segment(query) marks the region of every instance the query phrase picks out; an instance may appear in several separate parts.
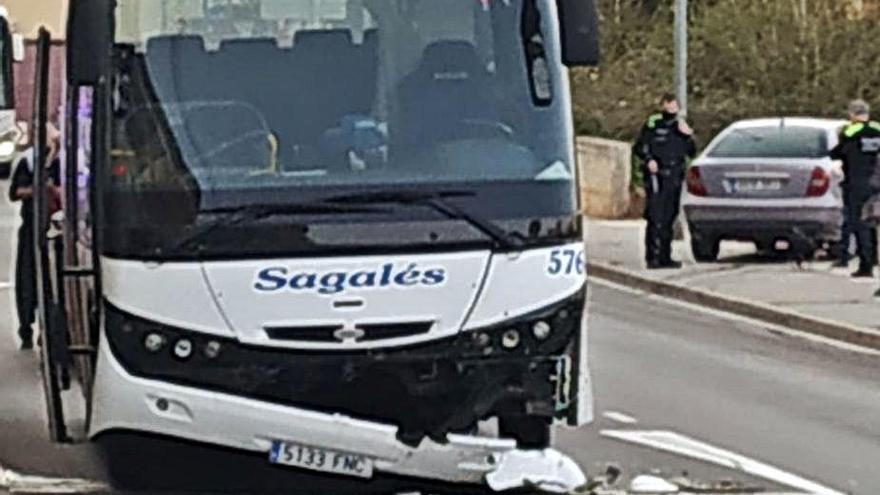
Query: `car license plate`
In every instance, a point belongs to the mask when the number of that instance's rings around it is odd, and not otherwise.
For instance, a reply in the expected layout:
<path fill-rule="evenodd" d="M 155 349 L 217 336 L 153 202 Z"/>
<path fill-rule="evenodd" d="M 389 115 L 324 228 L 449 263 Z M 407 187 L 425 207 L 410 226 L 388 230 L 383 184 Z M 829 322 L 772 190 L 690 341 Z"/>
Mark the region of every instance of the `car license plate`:
<path fill-rule="evenodd" d="M 744 192 L 767 191 L 777 191 L 782 189 L 782 181 L 778 179 L 754 179 L 746 180 L 740 179 L 738 180 L 731 181 L 732 192 Z"/>
<path fill-rule="evenodd" d="M 319 471 L 365 478 L 371 478 L 373 474 L 373 460 L 365 456 L 341 452 L 327 449 L 277 441 L 272 444 L 269 457 L 270 463 L 290 466 Z"/>

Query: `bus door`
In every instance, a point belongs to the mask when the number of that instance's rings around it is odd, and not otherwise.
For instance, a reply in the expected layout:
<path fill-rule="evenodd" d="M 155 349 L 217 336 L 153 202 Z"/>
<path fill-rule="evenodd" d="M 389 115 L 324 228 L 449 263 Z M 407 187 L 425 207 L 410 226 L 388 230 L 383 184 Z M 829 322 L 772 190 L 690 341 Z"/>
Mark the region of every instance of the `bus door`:
<path fill-rule="evenodd" d="M 91 392 L 97 348 L 99 322 L 97 301 L 96 252 L 92 247 L 94 240 L 91 217 L 93 197 L 88 165 L 91 160 L 91 88 L 68 83 L 66 104 L 63 115 L 61 188 L 34 187 L 35 249 L 37 265 L 38 317 L 41 339 L 41 367 L 46 401 L 49 436 L 54 442 L 68 442 L 85 437 L 85 431 L 70 431 L 64 410 L 85 410 L 85 418 L 80 418 L 87 428 L 91 412 Z M 42 28 L 38 39 L 35 78 L 33 140 L 34 184 L 48 184 L 47 117 L 51 36 Z M 65 408 L 64 403 L 74 401 L 83 406 Z"/>
<path fill-rule="evenodd" d="M 63 391 L 69 387 L 69 358 L 63 302 L 63 285 L 59 276 L 58 254 L 60 250 L 60 237 L 50 232 L 52 210 L 56 210 L 58 201 L 49 185 L 47 146 L 49 64 L 51 38 L 46 28 L 41 28 L 37 41 L 34 94 L 34 107 L 32 127 L 32 146 L 34 230 L 38 311 L 37 318 L 40 336 L 39 342 L 41 367 L 50 439 L 56 442 L 69 441 L 69 436 L 65 422 L 62 398 Z"/>

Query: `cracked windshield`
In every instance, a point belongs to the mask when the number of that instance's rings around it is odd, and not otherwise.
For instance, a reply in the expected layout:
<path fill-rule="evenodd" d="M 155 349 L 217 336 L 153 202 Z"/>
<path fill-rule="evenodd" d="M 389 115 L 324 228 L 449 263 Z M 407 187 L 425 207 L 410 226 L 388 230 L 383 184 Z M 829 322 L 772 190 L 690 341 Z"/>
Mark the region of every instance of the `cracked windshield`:
<path fill-rule="evenodd" d="M 877 277 L 880 179 L 880 79 L 872 62 L 880 56 L 880 0 L 0 0 L 0 450 L 0 493 L 389 495 L 880 494 L 880 281 Z"/>

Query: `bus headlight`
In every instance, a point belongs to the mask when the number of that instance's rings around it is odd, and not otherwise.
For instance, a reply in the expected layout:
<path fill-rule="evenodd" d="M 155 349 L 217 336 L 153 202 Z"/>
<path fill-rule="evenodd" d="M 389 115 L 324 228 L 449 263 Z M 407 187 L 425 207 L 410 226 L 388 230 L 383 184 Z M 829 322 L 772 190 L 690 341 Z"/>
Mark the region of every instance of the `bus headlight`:
<path fill-rule="evenodd" d="M 217 358 L 220 354 L 221 350 L 221 342 L 214 340 L 210 340 L 205 346 L 203 352 L 205 357 L 209 359 L 213 359 Z"/>
<path fill-rule="evenodd" d="M 173 352 L 176 357 L 180 359 L 188 359 L 192 355 L 193 351 L 193 343 L 190 339 L 182 338 L 175 343 L 174 347 Z"/>
<path fill-rule="evenodd" d="M 514 329 L 509 329 L 502 334 L 501 345 L 506 349 L 514 349 L 519 345 L 520 341 L 520 334 L 518 330 Z"/>
<path fill-rule="evenodd" d="M 551 326 L 548 322 L 543 320 L 539 320 L 532 325 L 532 332 L 535 338 L 542 341 L 547 339 L 550 335 L 552 329 Z"/>
<path fill-rule="evenodd" d="M 163 335 L 158 333 L 153 332 L 147 334 L 144 339 L 144 346 L 147 351 L 151 353 L 156 353 L 160 351 L 166 344 L 167 340 Z"/>

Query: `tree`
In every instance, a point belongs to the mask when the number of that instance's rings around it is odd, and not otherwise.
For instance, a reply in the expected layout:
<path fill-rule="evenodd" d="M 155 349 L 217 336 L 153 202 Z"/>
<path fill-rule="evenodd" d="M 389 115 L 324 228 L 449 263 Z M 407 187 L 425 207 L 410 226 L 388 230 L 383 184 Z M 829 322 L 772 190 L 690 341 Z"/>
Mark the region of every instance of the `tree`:
<path fill-rule="evenodd" d="M 834 0 L 701 0 L 692 4 L 690 15 L 690 116 L 703 144 L 732 121 L 743 118 L 779 115 L 799 115 L 840 117 L 849 98 L 861 97 L 870 101 L 880 98 L 880 72 L 873 67 L 880 56 L 880 25 L 868 16 L 853 18 L 849 2 Z M 630 140 L 653 107 L 657 96 L 671 88 L 673 79 L 672 52 L 672 0 L 599 0 L 604 60 L 599 68 L 578 69 L 572 72 L 576 125 L 580 133 Z"/>

